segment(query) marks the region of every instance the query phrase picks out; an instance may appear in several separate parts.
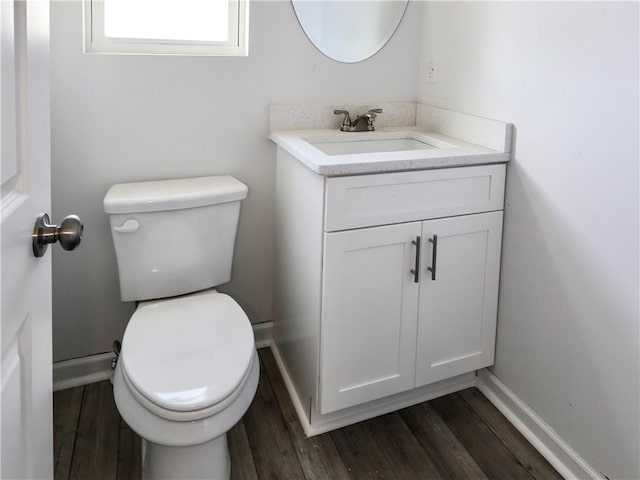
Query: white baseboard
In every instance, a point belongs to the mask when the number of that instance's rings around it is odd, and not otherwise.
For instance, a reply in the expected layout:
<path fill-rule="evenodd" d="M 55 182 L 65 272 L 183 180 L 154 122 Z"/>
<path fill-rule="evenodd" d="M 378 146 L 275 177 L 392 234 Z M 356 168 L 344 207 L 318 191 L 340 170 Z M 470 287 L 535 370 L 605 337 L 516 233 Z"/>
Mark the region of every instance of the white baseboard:
<path fill-rule="evenodd" d="M 478 372 L 477 381 L 477 387 L 485 396 L 543 456 L 565 479 L 584 479 L 605 480 L 605 478 L 592 467 L 573 450 L 570 445 L 512 391 L 507 387 L 489 370 L 483 369 Z"/>
<path fill-rule="evenodd" d="M 270 348 L 282 377 L 284 383 L 303 430 L 307 436 L 310 436 L 311 426 L 304 408 L 299 399 L 299 397 L 291 380 L 283 360 L 276 343 L 272 341 Z"/>
<path fill-rule="evenodd" d="M 270 321 L 267 322 L 257 323 L 252 325 L 253 327 L 256 348 L 262 348 L 270 346 L 272 342 L 273 323 Z"/>
<path fill-rule="evenodd" d="M 56 391 L 110 379 L 112 374 L 111 363 L 114 356 L 113 352 L 107 352 L 94 355 L 57 362 L 53 364 L 53 390 Z"/>
<path fill-rule="evenodd" d="M 114 356 L 114 352 L 108 352 L 57 362 L 53 364 L 53 390 L 56 391 L 88 384 L 110 379 L 112 375 L 111 363 Z M 257 348 L 267 347 L 271 344 L 272 332 L 272 322 L 264 322 L 253 325 L 254 335 Z"/>

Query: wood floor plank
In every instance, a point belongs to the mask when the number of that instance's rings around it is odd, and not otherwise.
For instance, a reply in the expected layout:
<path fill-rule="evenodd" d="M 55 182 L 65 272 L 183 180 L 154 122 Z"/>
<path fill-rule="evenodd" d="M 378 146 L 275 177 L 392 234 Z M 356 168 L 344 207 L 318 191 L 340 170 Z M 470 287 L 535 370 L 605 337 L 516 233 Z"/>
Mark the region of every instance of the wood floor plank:
<path fill-rule="evenodd" d="M 54 454 L 54 480 L 67 480 L 70 474 L 72 458 L 75 445 L 76 434 L 84 390 L 84 386 L 54 392 L 53 397 L 53 417 L 54 425 L 53 432 Z"/>
<path fill-rule="evenodd" d="M 264 372 L 264 367 L 261 366 L 261 373 L 257 393 L 249 409 L 245 415 L 244 421 L 255 464 L 259 479 L 268 479 L 279 480 L 284 479 L 291 480 L 304 479 L 303 474 L 281 411 L 271 389 L 268 377 Z"/>
<path fill-rule="evenodd" d="M 330 434 L 336 445 L 347 467 L 354 479 L 388 479 L 393 478 L 393 473 L 386 465 L 386 458 L 370 434 L 364 423 L 360 423 L 332 431 Z"/>
<path fill-rule="evenodd" d="M 231 460 L 231 480 L 257 480 L 258 478 L 245 426 L 242 418 L 228 433 L 228 441 Z"/>
<path fill-rule="evenodd" d="M 263 348 L 258 350 L 261 364 L 264 368 L 265 372 L 269 378 L 273 392 L 277 400 L 286 423 L 294 421 L 298 419 L 296 412 L 294 408 L 278 367 L 272 352 L 269 348 Z"/>
<path fill-rule="evenodd" d="M 397 412 L 381 416 L 370 420 L 368 427 L 372 435 L 381 449 L 387 454 L 391 464 L 397 472 L 406 472 L 399 478 L 414 478 L 437 479 L 443 478 L 435 464 L 413 435 Z M 415 474 L 411 475 L 413 470 Z"/>
<path fill-rule="evenodd" d="M 401 410 L 399 413 L 425 451 L 427 451 L 440 472 L 447 478 L 456 479 L 481 480 L 487 480 L 487 477 L 460 442 L 428 403 L 423 403 Z"/>
<path fill-rule="evenodd" d="M 524 466 L 511 451 L 506 448 L 502 442 L 485 423 L 462 398 L 459 394 L 453 394 L 430 401 L 430 404 L 488 477 L 492 479 L 517 480 L 532 480 L 532 477 Z"/>
<path fill-rule="evenodd" d="M 420 445 L 397 413 L 393 413 L 379 417 L 332 432 L 331 435 L 337 445 L 341 455 L 354 478 L 401 479 L 438 479 L 443 478 L 435 465 Z"/>
<path fill-rule="evenodd" d="M 535 478 L 539 480 L 562 480 L 562 477 L 526 439 L 486 398 L 476 387 L 459 392 L 461 396 L 484 421 L 492 430 L 495 434 L 520 461 L 528 469 L 530 474 Z"/>
<path fill-rule="evenodd" d="M 141 438 L 121 419 L 117 463 L 117 469 L 116 478 L 119 480 L 140 480 L 142 471 Z"/>
<path fill-rule="evenodd" d="M 336 480 L 350 479 L 351 477 L 341 457 L 333 440 L 329 434 L 319 435 L 311 438 L 307 438 L 302 428 L 274 357 L 269 348 L 259 349 L 260 360 L 268 377 L 273 392 L 286 423 L 298 458 L 306 480 L 323 480 L 327 479 Z"/>
<path fill-rule="evenodd" d="M 486 480 L 493 479 L 526 480 L 557 479 L 561 478 L 551 467 L 542 462 L 533 448 L 476 390 L 468 390 L 311 438 L 305 437 L 271 352 L 260 352 L 262 368 L 258 391 L 248 413 L 229 433 L 229 445 L 232 462 L 232 479 L 237 480 L 277 479 L 288 480 L 406 479 L 428 479 L 441 478 Z M 140 438 L 121 421 L 114 403 L 110 382 L 101 382 L 54 395 L 56 479 L 121 479 L 140 480 Z"/>
<path fill-rule="evenodd" d="M 327 433 L 307 438 L 298 420 L 296 420 L 288 423 L 288 429 L 291 435 L 295 450 L 305 477 L 308 480 L 349 480 L 352 478 L 330 434 Z"/>
<path fill-rule="evenodd" d="M 70 479 L 89 480 L 115 479 L 116 475 L 120 424 L 120 418 L 113 400 L 111 385 L 109 381 L 105 381 L 88 385 L 85 388 L 78 426 L 75 449 L 72 462 Z"/>

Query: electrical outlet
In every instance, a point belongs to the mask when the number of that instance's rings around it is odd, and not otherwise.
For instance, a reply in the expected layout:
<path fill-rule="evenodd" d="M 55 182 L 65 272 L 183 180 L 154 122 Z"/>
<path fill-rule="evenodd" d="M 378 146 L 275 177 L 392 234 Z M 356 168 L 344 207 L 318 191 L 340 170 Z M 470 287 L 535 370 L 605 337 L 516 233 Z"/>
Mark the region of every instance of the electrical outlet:
<path fill-rule="evenodd" d="M 438 65 L 438 61 L 437 57 L 428 57 L 426 64 L 426 82 L 435 84 L 437 81 Z"/>

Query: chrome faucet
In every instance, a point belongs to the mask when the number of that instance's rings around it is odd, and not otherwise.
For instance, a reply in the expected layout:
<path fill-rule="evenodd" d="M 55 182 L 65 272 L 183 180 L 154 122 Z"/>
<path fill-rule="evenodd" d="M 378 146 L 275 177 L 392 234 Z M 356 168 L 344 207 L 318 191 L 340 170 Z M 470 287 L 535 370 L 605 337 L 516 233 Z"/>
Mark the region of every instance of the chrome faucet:
<path fill-rule="evenodd" d="M 375 109 L 371 109 L 366 113 L 357 116 L 354 121 L 351 120 L 349 112 L 346 110 L 335 109 L 333 113 L 336 115 L 344 114 L 343 122 L 340 130 L 344 132 L 350 132 L 375 131 L 374 122 L 377 115 L 384 111 L 380 108 Z"/>

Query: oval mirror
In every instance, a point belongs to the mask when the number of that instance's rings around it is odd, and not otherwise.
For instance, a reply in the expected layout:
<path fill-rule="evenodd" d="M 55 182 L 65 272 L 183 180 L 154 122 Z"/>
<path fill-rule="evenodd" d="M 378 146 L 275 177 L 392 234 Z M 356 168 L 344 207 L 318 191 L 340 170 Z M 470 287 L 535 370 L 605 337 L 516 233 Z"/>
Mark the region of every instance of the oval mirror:
<path fill-rule="evenodd" d="M 299 22 L 310 41 L 323 53 L 329 57 L 340 62 L 351 63 L 362 61 L 377 53 L 390 39 L 401 21 L 409 0 L 291 0 Z"/>

